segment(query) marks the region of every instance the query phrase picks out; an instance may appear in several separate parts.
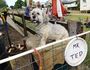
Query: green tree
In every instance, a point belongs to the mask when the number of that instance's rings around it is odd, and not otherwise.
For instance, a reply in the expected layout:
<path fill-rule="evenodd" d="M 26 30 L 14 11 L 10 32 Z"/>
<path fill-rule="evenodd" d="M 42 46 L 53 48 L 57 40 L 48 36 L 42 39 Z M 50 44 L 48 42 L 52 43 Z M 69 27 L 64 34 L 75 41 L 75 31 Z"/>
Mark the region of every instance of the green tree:
<path fill-rule="evenodd" d="M 0 8 L 8 7 L 8 6 L 4 0 L 0 0 Z"/>
<path fill-rule="evenodd" d="M 25 2 L 24 2 L 21 0 L 17 0 L 15 3 L 14 7 L 17 8 L 22 8 L 22 6 L 25 6 Z"/>
<path fill-rule="evenodd" d="M 77 3 L 77 10 L 80 10 L 80 0 L 79 0 L 75 3 Z"/>
<path fill-rule="evenodd" d="M 24 3 L 25 6 L 27 6 L 27 1 L 25 0 Z"/>

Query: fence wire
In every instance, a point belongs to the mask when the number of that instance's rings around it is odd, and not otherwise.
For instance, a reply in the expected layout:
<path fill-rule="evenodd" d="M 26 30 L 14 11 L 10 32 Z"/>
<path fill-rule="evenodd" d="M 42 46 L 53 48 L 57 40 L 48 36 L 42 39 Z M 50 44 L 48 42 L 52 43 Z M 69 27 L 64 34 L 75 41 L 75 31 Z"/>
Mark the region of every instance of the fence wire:
<path fill-rule="evenodd" d="M 27 51 L 13 56 L 0 60 L 0 64 L 5 63 L 8 61 L 10 62 L 12 69 L 13 70 L 90 70 L 90 53 L 89 55 L 90 51 L 89 52 L 90 46 L 89 48 L 90 44 L 90 31 L 83 33 L 76 36 L 71 37 L 66 39 L 51 43 L 41 47 L 36 48 L 36 51 L 32 49 L 33 50 L 29 50 Z M 69 66 L 64 59 L 64 54 L 65 48 L 67 44 L 72 38 L 76 37 L 79 36 L 84 37 L 84 38 L 86 41 L 88 45 L 88 53 L 86 58 L 84 62 L 80 65 L 76 67 Z M 39 57 L 37 53 L 41 54 L 40 55 Z M 4 69 L 7 70 L 7 68 Z"/>

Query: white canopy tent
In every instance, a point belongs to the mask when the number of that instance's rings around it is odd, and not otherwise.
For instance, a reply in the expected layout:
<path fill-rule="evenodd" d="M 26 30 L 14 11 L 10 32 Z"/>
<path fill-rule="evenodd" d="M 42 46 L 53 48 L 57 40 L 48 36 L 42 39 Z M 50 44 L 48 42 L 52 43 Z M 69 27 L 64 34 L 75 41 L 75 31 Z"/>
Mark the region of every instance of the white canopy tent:
<path fill-rule="evenodd" d="M 89 3 L 90 5 L 90 0 L 80 0 L 80 11 L 86 11 L 90 10 L 90 6 Z"/>

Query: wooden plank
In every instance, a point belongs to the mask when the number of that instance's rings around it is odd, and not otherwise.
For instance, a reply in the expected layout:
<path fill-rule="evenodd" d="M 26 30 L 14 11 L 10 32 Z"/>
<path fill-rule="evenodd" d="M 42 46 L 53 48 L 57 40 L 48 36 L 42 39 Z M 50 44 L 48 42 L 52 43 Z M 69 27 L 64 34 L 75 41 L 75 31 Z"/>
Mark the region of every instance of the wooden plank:
<path fill-rule="evenodd" d="M 26 27 L 27 31 L 31 32 L 33 34 L 37 34 L 37 33 L 28 27 Z M 13 21 L 23 28 L 23 24 L 22 24 L 19 22 L 15 20 L 13 20 Z"/>
<path fill-rule="evenodd" d="M 7 16 L 7 20 L 8 24 L 12 27 L 23 36 L 24 36 L 24 34 L 22 30 L 19 28 L 21 27 L 14 23 L 14 21 L 8 16 Z"/>

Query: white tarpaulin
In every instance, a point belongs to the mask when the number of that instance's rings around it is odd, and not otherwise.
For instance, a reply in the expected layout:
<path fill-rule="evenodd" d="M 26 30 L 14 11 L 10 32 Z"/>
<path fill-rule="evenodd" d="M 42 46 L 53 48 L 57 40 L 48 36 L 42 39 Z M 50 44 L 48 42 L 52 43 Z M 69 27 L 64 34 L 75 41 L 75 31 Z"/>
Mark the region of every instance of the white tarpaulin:
<path fill-rule="evenodd" d="M 57 0 L 57 11 L 58 17 L 63 17 L 62 13 L 61 4 L 61 0 Z"/>

